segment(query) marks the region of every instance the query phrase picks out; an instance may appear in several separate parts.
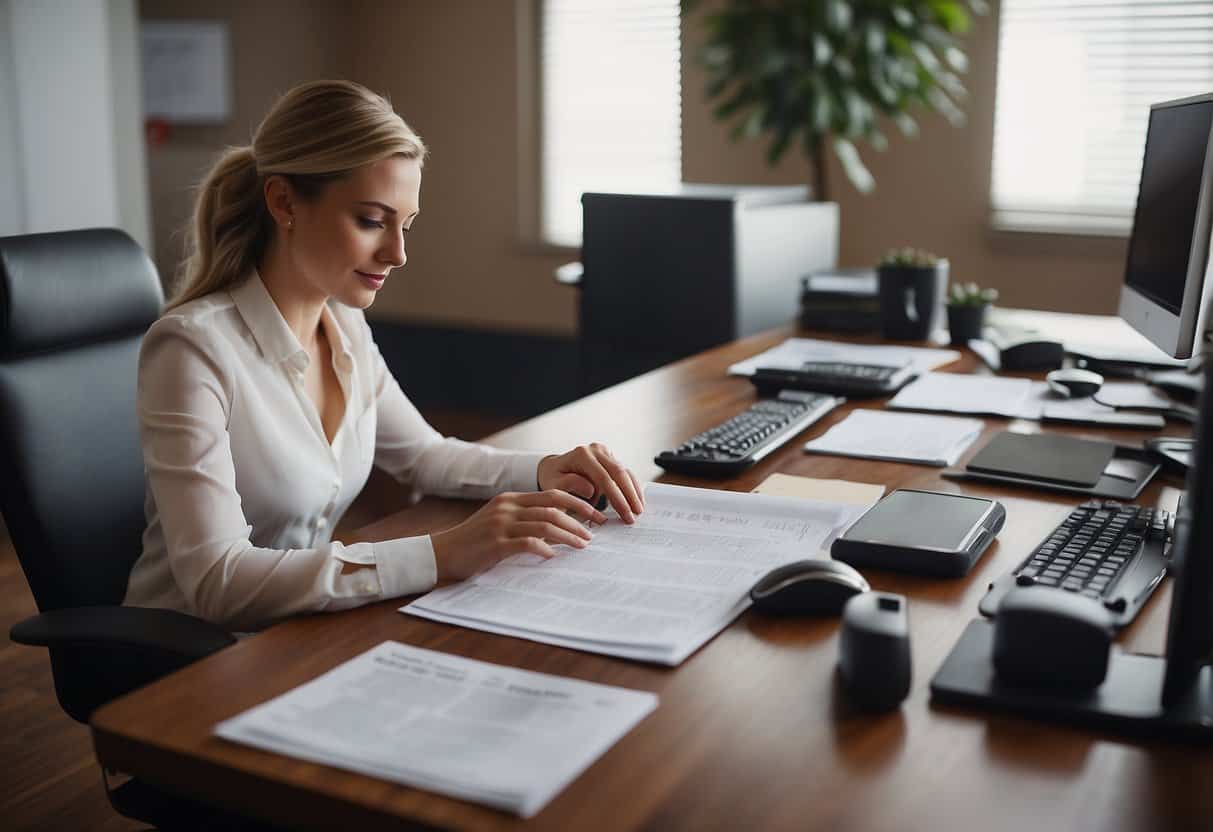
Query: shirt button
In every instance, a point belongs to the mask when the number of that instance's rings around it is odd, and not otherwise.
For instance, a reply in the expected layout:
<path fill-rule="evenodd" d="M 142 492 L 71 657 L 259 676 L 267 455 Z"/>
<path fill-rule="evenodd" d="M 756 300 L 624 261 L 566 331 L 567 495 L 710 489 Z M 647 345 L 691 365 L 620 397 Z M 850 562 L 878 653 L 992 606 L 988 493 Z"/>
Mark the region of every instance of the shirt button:
<path fill-rule="evenodd" d="M 315 525 L 317 529 L 322 529 L 327 526 L 327 522 L 324 517 L 320 517 L 315 520 Z"/>

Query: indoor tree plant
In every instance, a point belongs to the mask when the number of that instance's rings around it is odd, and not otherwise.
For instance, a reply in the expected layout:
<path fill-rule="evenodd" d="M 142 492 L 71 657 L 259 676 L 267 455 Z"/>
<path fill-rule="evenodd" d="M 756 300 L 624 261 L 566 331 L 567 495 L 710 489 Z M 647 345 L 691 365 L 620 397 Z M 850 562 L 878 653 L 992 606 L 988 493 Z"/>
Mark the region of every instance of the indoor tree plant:
<path fill-rule="evenodd" d="M 892 121 L 906 136 L 917 135 L 917 125 L 911 112 L 918 104 L 938 112 L 956 126 L 965 120 L 958 102 L 967 96 L 959 75 L 967 69 L 967 59 L 958 40 L 970 27 L 970 13 L 983 14 L 988 5 L 980 0 L 720 0 L 703 19 L 707 37 L 699 57 L 708 74 L 707 97 L 716 100 L 715 115 L 720 120 L 737 120 L 731 134 L 736 138 L 769 135 L 768 161 L 773 165 L 793 143 L 800 143 L 812 166 L 814 198 L 826 201 L 829 195 L 825 161 L 827 148 L 832 148 L 853 186 L 866 194 L 876 185 L 855 147 L 861 138 L 878 151 L 888 147 L 881 119 Z M 684 12 L 700 5 L 699 0 L 682 0 Z"/>

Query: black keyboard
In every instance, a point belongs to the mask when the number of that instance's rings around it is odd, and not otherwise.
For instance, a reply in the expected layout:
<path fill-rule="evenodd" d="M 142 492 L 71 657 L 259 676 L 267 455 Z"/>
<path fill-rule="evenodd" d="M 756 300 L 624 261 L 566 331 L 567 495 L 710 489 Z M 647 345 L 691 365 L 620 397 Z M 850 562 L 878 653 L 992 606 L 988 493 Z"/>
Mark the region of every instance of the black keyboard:
<path fill-rule="evenodd" d="M 984 615 L 993 616 L 1004 593 L 1014 586 L 1041 586 L 1058 587 L 1099 601 L 1114 615 L 1116 627 L 1123 627 L 1133 619 L 1165 574 L 1168 562 L 1171 515 L 1166 511 L 1115 502 L 1093 500 L 1079 506 L 1014 570 L 991 585 L 979 608 Z"/>
<path fill-rule="evenodd" d="M 760 395 L 773 395 L 783 389 L 806 390 L 863 398 L 889 395 L 900 389 L 917 374 L 912 365 L 894 366 L 840 362 L 806 362 L 798 368 L 759 367 L 750 378 Z"/>
<path fill-rule="evenodd" d="M 823 394 L 789 390 L 780 393 L 777 398 L 760 400 L 745 411 L 712 428 L 693 437 L 675 449 L 663 452 L 655 458 L 654 462 L 668 471 L 707 476 L 732 476 L 751 466 L 841 404 L 845 399 Z"/>

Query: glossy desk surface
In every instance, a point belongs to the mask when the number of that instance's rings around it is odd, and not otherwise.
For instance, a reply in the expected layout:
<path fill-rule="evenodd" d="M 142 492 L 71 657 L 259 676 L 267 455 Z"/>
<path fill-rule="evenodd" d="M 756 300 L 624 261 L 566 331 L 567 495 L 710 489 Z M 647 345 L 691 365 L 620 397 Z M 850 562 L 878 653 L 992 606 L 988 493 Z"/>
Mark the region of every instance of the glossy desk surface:
<path fill-rule="evenodd" d="M 986 829 L 1213 829 L 1213 751 L 929 704 L 928 682 L 976 610 L 988 583 L 1018 562 L 1075 504 L 1075 497 L 946 481 L 936 468 L 803 454 L 794 440 L 743 476 L 719 483 L 667 476 L 651 462 L 654 454 L 747 407 L 754 397 L 748 380 L 726 376 L 726 366 L 792 335 L 790 330 L 747 338 L 645 375 L 495 434 L 486 441 L 501 447 L 561 450 L 592 439 L 605 442 L 643 479 L 748 491 L 774 472 L 986 495 L 1003 500 L 1009 515 L 998 540 L 965 578 L 945 581 L 868 571 L 874 589 L 903 593 L 910 599 L 914 680 L 910 696 L 899 711 L 876 717 L 854 712 L 836 689 L 837 620 L 769 620 L 747 612 L 677 668 L 657 667 L 439 624 L 399 614 L 399 600 L 355 610 L 287 621 L 104 707 L 92 720 L 98 757 L 108 767 L 297 829 L 389 829 L 408 825 L 484 829 Z M 656 692 L 661 705 L 529 822 L 475 805 L 222 741 L 209 734 L 216 723 L 302 683 L 386 639 L 506 665 Z M 475 509 L 475 503 L 430 499 L 382 521 L 383 536 L 417 533 L 455 523 Z M 1165 584 L 1120 641 L 1125 650 L 1158 653 L 1164 643 L 1169 584 Z M 1173 508 L 1182 482 L 1164 477 L 1151 484 L 1139 502 Z M 1049 426 L 1052 430 L 1137 444 L 1150 432 Z M 816 436 L 856 405 L 848 403 L 800 437 Z M 965 455 L 970 455 L 1010 420 L 989 418 L 985 435 Z M 973 371 L 978 365 L 968 352 L 946 370 Z M 1187 433 L 1170 424 L 1166 434 Z"/>

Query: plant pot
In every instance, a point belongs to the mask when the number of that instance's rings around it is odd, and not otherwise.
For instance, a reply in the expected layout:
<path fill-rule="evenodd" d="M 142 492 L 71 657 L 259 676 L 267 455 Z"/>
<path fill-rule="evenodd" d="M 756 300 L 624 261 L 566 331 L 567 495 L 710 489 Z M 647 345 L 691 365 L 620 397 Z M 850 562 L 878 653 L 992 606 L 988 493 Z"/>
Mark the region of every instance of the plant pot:
<path fill-rule="evenodd" d="M 881 333 L 885 338 L 897 340 L 925 340 L 942 322 L 942 312 L 948 277 L 949 264 L 945 259 L 932 266 L 878 266 Z"/>
<path fill-rule="evenodd" d="M 989 304 L 977 304 L 973 305 L 947 305 L 947 318 L 951 344 L 955 346 L 966 346 L 970 340 L 981 337 Z"/>

